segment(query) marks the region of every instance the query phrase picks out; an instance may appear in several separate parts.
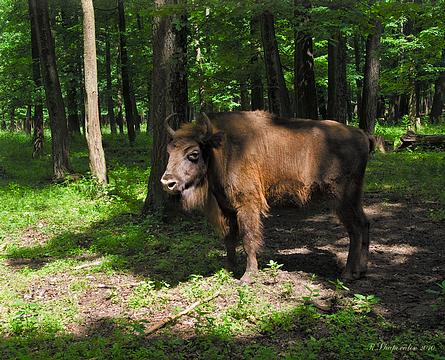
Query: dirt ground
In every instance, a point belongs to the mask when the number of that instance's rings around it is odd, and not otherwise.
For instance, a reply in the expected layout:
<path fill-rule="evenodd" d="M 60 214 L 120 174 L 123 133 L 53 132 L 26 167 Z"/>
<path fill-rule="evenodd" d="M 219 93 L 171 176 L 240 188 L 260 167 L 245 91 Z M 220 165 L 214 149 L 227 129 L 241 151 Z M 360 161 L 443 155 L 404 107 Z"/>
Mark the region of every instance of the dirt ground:
<path fill-rule="evenodd" d="M 416 325 L 426 328 L 437 328 L 445 319 L 444 315 L 433 311 L 431 307 L 436 298 L 427 289 L 439 290 L 436 284 L 445 278 L 445 220 L 433 220 L 432 212 L 439 207 L 433 202 L 421 201 L 417 198 L 392 194 L 366 193 L 364 202 L 366 213 L 370 221 L 370 260 L 368 274 L 365 278 L 347 284 L 352 293 L 373 294 L 379 297 L 380 301 L 374 311 L 397 323 Z M 323 289 L 320 294 L 322 300 L 331 298 L 332 288 L 328 281 L 339 277 L 346 260 L 349 241 L 345 230 L 336 217 L 326 206 L 317 204 L 309 208 L 275 208 L 265 223 L 265 232 L 266 246 L 262 258 L 272 258 L 285 265 L 281 268 L 287 272 L 286 277 L 294 281 L 298 288 L 303 289 L 308 280 L 308 274 L 315 274 Z"/>
<path fill-rule="evenodd" d="M 365 196 L 365 211 L 370 221 L 370 260 L 368 274 L 365 278 L 347 284 L 351 296 L 356 293 L 377 295 L 380 300 L 374 307 L 374 312 L 398 324 L 429 329 L 439 329 L 445 323 L 445 312 L 433 311 L 432 306 L 438 298 L 427 289 L 439 290 L 436 284 L 445 278 L 445 220 L 433 220 L 432 211 L 439 208 L 438 204 L 419 200 L 415 197 L 367 192 Z M 260 267 L 264 269 L 270 258 L 283 265 L 274 281 L 279 284 L 292 283 L 294 291 L 291 299 L 284 300 L 278 296 L 280 287 L 270 282 L 271 277 L 261 272 L 253 286 L 263 299 L 279 308 L 302 302 L 302 296 L 307 295 L 308 287 L 319 289 L 319 295 L 314 301 L 322 308 L 329 308 L 335 296 L 335 289 L 332 282 L 339 277 L 346 260 L 349 241 L 346 231 L 326 205 L 319 203 L 305 208 L 287 207 L 274 207 L 264 223 L 265 248 L 259 257 Z M 69 332 L 81 336 L 92 331 L 108 332 L 113 325 L 109 320 L 117 317 L 149 323 L 161 321 L 169 316 L 174 306 L 184 308 L 189 305 L 180 293 L 170 290 L 169 305 L 161 310 L 148 307 L 130 310 L 127 304 L 132 292 L 142 279 L 130 273 L 115 274 L 110 277 L 103 273 L 92 273 L 85 276 L 84 281 L 89 287 L 77 301 L 79 312 L 78 320 L 68 326 Z M 25 299 L 50 301 L 68 292 L 72 276 L 61 273 L 37 279 L 23 294 Z M 170 329 L 185 339 L 194 335 L 195 318 L 183 317 Z M 221 296 L 213 302 L 222 310 L 236 301 L 236 290 L 232 296 Z M 20 268 L 25 265 L 30 267 L 43 265 L 36 259 L 29 263 L 20 258 L 8 262 L 11 267 Z M 245 259 L 240 250 L 239 276 L 244 269 Z M 24 233 L 25 241 L 28 237 L 40 238 L 29 231 Z M 221 265 L 225 255 L 221 255 Z"/>

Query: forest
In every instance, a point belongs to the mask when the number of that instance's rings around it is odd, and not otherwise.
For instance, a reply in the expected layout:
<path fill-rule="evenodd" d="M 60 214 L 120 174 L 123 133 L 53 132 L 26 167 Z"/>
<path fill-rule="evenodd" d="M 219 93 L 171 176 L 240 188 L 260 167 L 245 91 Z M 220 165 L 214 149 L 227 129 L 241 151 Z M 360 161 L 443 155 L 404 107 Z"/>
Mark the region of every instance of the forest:
<path fill-rule="evenodd" d="M 445 359 L 445 0 L 263 0 L 153 0 L 0 0 L 0 359 L 8 359 L 422 359 Z M 225 268 L 227 253 L 223 242 L 202 213 L 182 211 L 178 199 L 162 190 L 161 178 L 167 168 L 169 133 L 188 123 L 197 124 L 203 117 L 213 119 L 216 113 L 257 114 L 264 110 L 280 119 L 310 119 L 321 124 L 333 121 L 362 130 L 376 147 L 369 156 L 364 182 L 363 209 L 370 223 L 368 275 L 353 281 L 340 277 L 348 257 L 349 234 L 323 199 L 298 208 L 286 203 L 275 205 L 263 220 L 264 246 L 258 255 L 259 269 L 250 285 L 239 280 L 249 259 L 242 243 L 233 251 L 238 263 L 233 270 Z"/>

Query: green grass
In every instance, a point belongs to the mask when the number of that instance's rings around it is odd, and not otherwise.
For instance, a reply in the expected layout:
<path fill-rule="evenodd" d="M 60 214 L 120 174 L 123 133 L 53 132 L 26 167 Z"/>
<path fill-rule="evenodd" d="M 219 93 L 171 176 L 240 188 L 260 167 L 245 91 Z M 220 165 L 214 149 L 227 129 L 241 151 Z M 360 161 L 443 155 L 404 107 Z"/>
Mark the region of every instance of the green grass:
<path fill-rule="evenodd" d="M 400 137 L 408 131 L 409 127 L 409 121 L 405 119 L 404 123 L 398 125 L 376 124 L 375 133 L 394 143 L 396 148 L 400 143 Z M 430 125 L 432 124 L 423 123 L 420 128 L 416 130 L 416 133 L 428 135 L 433 134 L 445 134 L 445 123 Z"/>
<path fill-rule="evenodd" d="M 411 329 L 401 329 L 371 311 L 378 300 L 373 294 L 345 295 L 342 305 L 330 313 L 323 312 L 309 303 L 318 297 L 319 289 L 315 277 L 305 293 L 297 294 L 292 282 L 280 282 L 281 265 L 271 260 L 261 275 L 272 285 L 242 286 L 222 268 L 225 254 L 221 243 L 205 223 L 192 216 L 172 224 L 163 223 L 155 216 L 141 218 L 140 213 L 145 196 L 149 167 L 150 138 L 142 133 L 133 147 L 129 147 L 125 137 L 106 135 L 104 139 L 110 183 L 105 190 L 98 188 L 89 176 L 86 145 L 82 139 L 74 139 L 71 151 L 73 167 L 78 176 L 59 184 L 51 182 L 51 160 L 48 151 L 39 159 L 31 159 L 31 142 L 25 135 L 0 132 L 0 353 L 2 359 L 74 359 L 85 358 L 108 359 L 225 359 L 230 357 L 252 359 L 316 359 L 320 357 L 336 359 L 396 359 L 407 352 L 397 349 L 407 344 L 428 347 L 409 356 L 415 358 L 436 358 L 445 346 L 444 332 L 434 331 L 417 333 Z M 402 152 L 376 156 L 371 160 L 367 176 L 366 190 L 422 196 L 445 207 L 444 154 L 431 152 Z M 167 326 L 151 337 L 146 335 L 146 328 L 169 314 L 175 313 L 217 292 L 221 293 L 215 300 L 202 304 L 180 321 L 191 323 L 183 336 L 177 327 Z"/>

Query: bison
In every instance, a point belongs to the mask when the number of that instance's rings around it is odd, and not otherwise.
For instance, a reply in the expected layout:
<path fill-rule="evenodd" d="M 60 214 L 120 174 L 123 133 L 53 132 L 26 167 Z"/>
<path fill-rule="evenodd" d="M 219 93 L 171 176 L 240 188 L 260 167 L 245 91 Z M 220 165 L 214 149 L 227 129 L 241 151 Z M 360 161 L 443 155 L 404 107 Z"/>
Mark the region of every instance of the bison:
<path fill-rule="evenodd" d="M 251 273 L 258 271 L 257 252 L 263 244 L 262 227 L 262 217 L 268 214 L 270 201 L 290 198 L 302 205 L 307 203 L 315 192 L 321 192 L 331 199 L 336 213 L 346 228 L 350 239 L 349 252 L 342 278 L 349 280 L 356 279 L 366 274 L 369 248 L 369 222 L 362 209 L 362 189 L 366 165 L 374 140 L 359 129 L 348 127 L 335 121 L 325 120 L 285 119 L 263 111 L 248 112 L 232 112 L 205 114 L 197 122 L 185 124 L 175 131 L 165 122 L 172 139 L 167 148 L 169 160 L 161 180 L 163 187 L 169 194 L 181 194 L 183 208 L 187 210 L 200 209 L 206 214 L 223 238 L 227 251 L 228 266 L 235 266 L 237 241 L 241 239 L 247 258 L 247 266 L 241 281 L 251 283 Z"/>

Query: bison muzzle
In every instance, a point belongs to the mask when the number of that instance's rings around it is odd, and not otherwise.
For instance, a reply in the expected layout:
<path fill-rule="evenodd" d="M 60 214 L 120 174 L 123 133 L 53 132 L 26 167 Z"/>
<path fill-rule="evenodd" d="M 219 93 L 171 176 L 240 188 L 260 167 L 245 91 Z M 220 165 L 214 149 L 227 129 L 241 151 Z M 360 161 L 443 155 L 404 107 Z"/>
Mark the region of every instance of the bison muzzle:
<path fill-rule="evenodd" d="M 205 213 L 224 239 L 229 267 L 234 268 L 236 257 L 236 246 L 240 238 L 247 256 L 247 266 L 241 281 L 251 283 L 251 273 L 258 271 L 257 252 L 263 244 L 262 227 L 262 217 L 268 214 L 270 200 L 290 199 L 301 204 L 307 203 L 315 191 L 323 193 L 332 201 L 336 213 L 348 232 L 350 240 L 349 253 L 343 275 L 344 279 L 356 279 L 366 274 L 369 248 L 369 224 L 362 207 L 362 191 L 364 174 L 369 154 L 372 149 L 372 139 L 359 129 L 351 128 L 337 122 L 328 120 L 320 121 L 297 119 L 284 119 L 262 111 L 204 114 L 198 122 L 183 125 L 175 132 L 165 123 L 172 140 L 168 145 L 169 161 L 161 181 L 165 190 L 171 194 L 180 194 L 183 207 L 188 210 L 199 209 Z"/>

